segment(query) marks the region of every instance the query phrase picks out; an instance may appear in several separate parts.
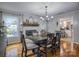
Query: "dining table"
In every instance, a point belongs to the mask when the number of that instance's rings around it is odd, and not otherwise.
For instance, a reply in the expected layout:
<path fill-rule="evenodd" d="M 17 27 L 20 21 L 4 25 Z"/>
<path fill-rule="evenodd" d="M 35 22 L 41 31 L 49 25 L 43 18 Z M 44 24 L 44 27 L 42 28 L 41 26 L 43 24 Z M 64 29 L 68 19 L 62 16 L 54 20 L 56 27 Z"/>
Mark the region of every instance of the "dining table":
<path fill-rule="evenodd" d="M 31 40 L 37 45 L 41 44 L 45 44 L 47 41 L 47 37 L 46 36 L 42 36 L 38 35 L 39 36 L 27 36 L 27 38 Z"/>
<path fill-rule="evenodd" d="M 42 56 L 41 55 L 39 51 L 40 44 L 44 45 L 44 43 L 45 45 L 47 41 L 47 37 L 39 36 L 27 36 L 25 40 L 26 42 L 27 47 L 28 49 L 32 49 L 33 52 L 38 54 L 38 56 Z"/>

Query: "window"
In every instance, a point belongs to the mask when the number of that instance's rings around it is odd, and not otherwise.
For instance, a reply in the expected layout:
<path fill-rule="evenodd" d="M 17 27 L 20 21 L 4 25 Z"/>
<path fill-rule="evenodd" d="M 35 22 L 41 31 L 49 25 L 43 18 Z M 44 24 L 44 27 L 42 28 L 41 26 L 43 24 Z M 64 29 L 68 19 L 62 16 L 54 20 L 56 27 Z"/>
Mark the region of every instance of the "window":
<path fill-rule="evenodd" d="M 18 35 L 18 18 L 15 16 L 9 15 L 5 15 L 3 16 L 4 22 L 5 27 L 6 25 L 6 31 L 7 37 L 17 37 Z"/>

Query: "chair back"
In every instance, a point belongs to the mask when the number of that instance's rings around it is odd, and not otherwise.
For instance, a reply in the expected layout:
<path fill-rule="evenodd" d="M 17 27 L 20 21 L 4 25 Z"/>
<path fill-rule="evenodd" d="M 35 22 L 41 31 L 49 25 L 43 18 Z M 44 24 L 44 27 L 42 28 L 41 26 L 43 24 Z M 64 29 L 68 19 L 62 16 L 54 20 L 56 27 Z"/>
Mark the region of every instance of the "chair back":
<path fill-rule="evenodd" d="M 26 50 L 27 48 L 25 38 L 23 33 L 21 31 L 20 36 L 20 38 L 22 45 Z"/>
<path fill-rule="evenodd" d="M 54 33 L 49 33 L 48 35 L 47 33 L 48 42 L 51 42 L 52 43 L 54 37 Z"/>
<path fill-rule="evenodd" d="M 62 33 L 58 32 L 56 34 L 56 40 L 57 44 L 56 44 L 59 48 L 60 46 L 60 44 L 61 34 Z"/>

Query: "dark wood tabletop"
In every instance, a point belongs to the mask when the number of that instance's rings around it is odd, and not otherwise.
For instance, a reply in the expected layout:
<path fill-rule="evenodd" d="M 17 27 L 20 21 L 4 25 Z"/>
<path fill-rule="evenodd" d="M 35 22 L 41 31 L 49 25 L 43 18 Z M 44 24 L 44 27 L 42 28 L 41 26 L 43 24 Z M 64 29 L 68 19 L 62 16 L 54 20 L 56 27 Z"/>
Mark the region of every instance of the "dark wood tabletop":
<path fill-rule="evenodd" d="M 28 38 L 34 42 L 34 43 L 38 45 L 41 44 L 45 44 L 47 41 L 47 37 L 37 36 L 30 36 L 26 37 Z"/>

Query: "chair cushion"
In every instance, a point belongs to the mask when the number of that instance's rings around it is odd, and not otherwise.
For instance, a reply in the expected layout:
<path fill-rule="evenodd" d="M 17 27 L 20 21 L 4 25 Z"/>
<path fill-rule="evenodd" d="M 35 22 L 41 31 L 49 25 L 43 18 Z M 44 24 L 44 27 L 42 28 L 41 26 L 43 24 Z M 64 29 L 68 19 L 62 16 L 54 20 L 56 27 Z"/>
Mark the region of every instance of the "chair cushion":
<path fill-rule="evenodd" d="M 35 44 L 34 43 L 33 41 L 29 39 L 25 39 L 26 41 L 27 50 L 28 49 L 32 49 L 37 48 L 39 47 Z"/>
<path fill-rule="evenodd" d="M 29 43 L 27 44 L 26 42 L 27 48 L 28 49 L 34 49 L 39 47 L 35 44 Z"/>
<path fill-rule="evenodd" d="M 53 45 L 50 44 L 48 45 L 47 46 L 47 47 L 51 47 Z"/>
<path fill-rule="evenodd" d="M 25 39 L 26 43 L 35 43 L 33 41 L 29 39 Z"/>

